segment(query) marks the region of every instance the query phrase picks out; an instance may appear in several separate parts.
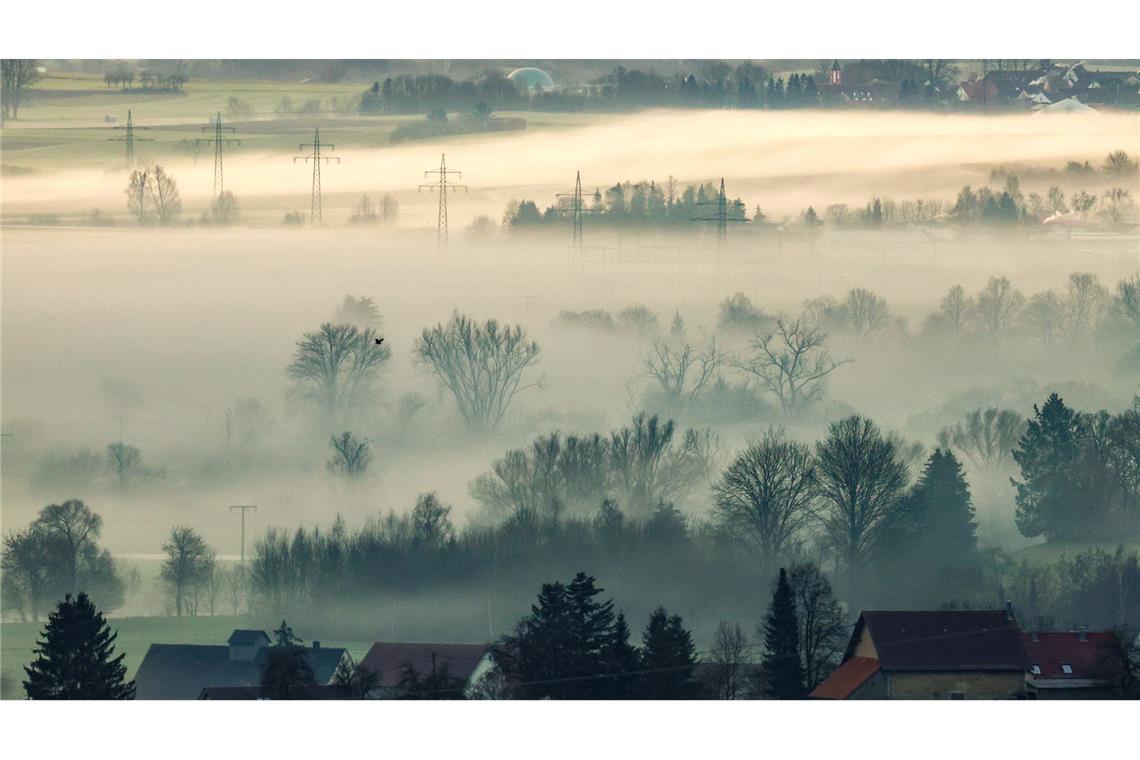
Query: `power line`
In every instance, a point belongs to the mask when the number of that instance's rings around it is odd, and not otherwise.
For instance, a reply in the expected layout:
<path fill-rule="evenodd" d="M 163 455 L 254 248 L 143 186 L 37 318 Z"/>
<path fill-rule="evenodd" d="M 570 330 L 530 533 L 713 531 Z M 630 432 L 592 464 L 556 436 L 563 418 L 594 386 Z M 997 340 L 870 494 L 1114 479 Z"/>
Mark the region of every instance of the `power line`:
<path fill-rule="evenodd" d="M 125 133 L 123 137 L 108 138 L 108 141 L 117 141 L 125 143 L 125 165 L 128 170 L 135 168 L 135 152 L 134 143 L 144 141 L 154 141 L 150 138 L 136 137 L 134 133 L 136 128 L 133 123 L 132 112 L 128 109 L 128 117 L 126 125 L 120 125 L 112 127 L 114 129 L 124 129 Z M 137 127 L 137 129 L 149 129 L 146 127 Z"/>
<path fill-rule="evenodd" d="M 236 128 L 229 126 L 223 126 L 220 111 L 219 111 L 212 126 L 205 126 L 201 128 L 201 132 L 214 131 L 213 137 L 207 138 L 200 138 L 195 141 L 196 145 L 201 144 L 213 144 L 215 153 L 214 162 L 214 188 L 213 193 L 215 198 L 220 197 L 224 191 L 223 164 L 223 144 L 240 144 L 241 140 L 222 136 L 224 132 L 236 133 Z"/>
<path fill-rule="evenodd" d="M 749 220 L 743 216 L 743 204 L 737 201 L 732 204 L 733 215 L 729 215 L 729 207 L 725 187 L 725 179 L 721 177 L 719 192 L 716 201 L 698 203 L 697 206 L 716 206 L 716 211 L 713 216 L 701 217 L 694 217 L 690 221 L 700 221 L 717 222 L 717 237 L 722 242 L 727 239 L 727 230 L 729 222 L 747 223 Z M 739 213 L 739 217 L 734 214 Z"/>
<path fill-rule="evenodd" d="M 319 128 L 316 128 L 313 143 L 299 145 L 299 150 L 312 149 L 312 156 L 294 156 L 293 161 L 294 165 L 298 159 L 307 162 L 312 161 L 313 166 L 310 222 L 322 220 L 321 162 L 337 161 L 338 165 L 341 161 L 340 157 L 321 156 L 322 149 L 335 150 L 335 146 L 330 143 L 321 143 L 319 135 Z"/>
<path fill-rule="evenodd" d="M 448 243 L 448 226 L 447 191 L 462 188 L 466 193 L 469 186 L 450 182 L 447 176 L 454 175 L 461 179 L 462 171 L 446 170 L 445 155 L 441 153 L 441 162 L 439 170 L 429 170 L 424 172 L 425 179 L 434 174 L 439 178 L 433 183 L 419 185 L 418 189 L 421 190 L 426 188 L 433 191 L 438 190 L 439 194 L 439 199 L 437 223 L 437 251 L 446 250 Z"/>

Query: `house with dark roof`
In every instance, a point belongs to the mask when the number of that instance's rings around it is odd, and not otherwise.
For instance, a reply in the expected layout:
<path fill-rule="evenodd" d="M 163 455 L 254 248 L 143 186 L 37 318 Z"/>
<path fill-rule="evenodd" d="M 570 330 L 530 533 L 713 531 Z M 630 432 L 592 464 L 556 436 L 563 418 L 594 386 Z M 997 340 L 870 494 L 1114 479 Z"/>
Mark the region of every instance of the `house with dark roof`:
<path fill-rule="evenodd" d="M 185 645 L 151 644 L 135 676 L 136 699 L 199 699 L 205 689 L 213 687 L 258 687 L 270 640 L 265 631 L 238 629 L 233 632 L 225 645 Z M 306 660 L 313 670 L 318 685 L 330 684 L 338 666 L 348 653 L 342 648 L 323 648 L 315 641 L 304 650 Z"/>
<path fill-rule="evenodd" d="M 810 697 L 826 699 L 1005 699 L 1026 697 L 1027 662 L 1019 628 L 1009 611 L 940 610 L 936 611 L 865 611 L 859 617 L 839 668 L 811 693 Z"/>
<path fill-rule="evenodd" d="M 1066 632 L 1035 631 L 1023 633 L 1022 638 L 1029 662 L 1029 671 L 1026 675 L 1026 682 L 1032 696 L 1037 699 L 1101 699 L 1113 697 L 1124 676 L 1124 663 L 1117 638 L 1110 632 L 1087 632 L 1082 630 Z"/>
<path fill-rule="evenodd" d="M 399 696 L 399 682 L 409 669 L 421 674 L 429 674 L 446 668 L 449 675 L 463 680 L 470 689 L 481 676 L 493 667 L 489 644 L 452 644 L 391 642 L 375 642 L 360 663 L 361 667 L 369 672 L 378 674 L 375 696 L 390 698 Z"/>

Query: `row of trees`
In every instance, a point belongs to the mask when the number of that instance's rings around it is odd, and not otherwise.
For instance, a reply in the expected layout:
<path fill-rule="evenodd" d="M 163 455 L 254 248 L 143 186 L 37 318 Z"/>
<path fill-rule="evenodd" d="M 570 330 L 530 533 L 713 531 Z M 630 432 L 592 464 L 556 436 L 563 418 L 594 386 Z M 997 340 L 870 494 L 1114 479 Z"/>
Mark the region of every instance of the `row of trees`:
<path fill-rule="evenodd" d="M 592 223 L 622 226 L 665 226 L 688 225 L 699 221 L 698 217 L 715 217 L 720 190 L 714 183 L 694 184 L 680 187 L 675 178 L 670 177 L 664 185 L 645 180 L 634 183 L 627 181 L 616 184 L 604 191 L 596 189 L 592 196 L 583 199 L 584 212 L 591 215 Z M 503 217 L 503 228 L 518 231 L 530 228 L 563 224 L 572 209 L 566 202 L 540 211 L 534 201 L 522 200 L 509 203 Z M 746 217 L 743 201 L 738 198 L 726 199 L 730 218 L 743 221 Z"/>
<path fill-rule="evenodd" d="M 471 485 L 471 495 L 495 518 L 555 520 L 565 511 L 580 515 L 607 501 L 625 504 L 630 514 L 640 519 L 647 517 L 658 504 L 680 501 L 695 488 L 708 482 L 718 457 L 719 443 L 713 432 L 690 429 L 679 435 L 672 420 L 639 414 L 627 425 L 606 435 L 596 434 L 563 436 L 557 431 L 536 439 L 529 447 L 512 450 L 493 463 L 490 472 L 480 475 Z"/>

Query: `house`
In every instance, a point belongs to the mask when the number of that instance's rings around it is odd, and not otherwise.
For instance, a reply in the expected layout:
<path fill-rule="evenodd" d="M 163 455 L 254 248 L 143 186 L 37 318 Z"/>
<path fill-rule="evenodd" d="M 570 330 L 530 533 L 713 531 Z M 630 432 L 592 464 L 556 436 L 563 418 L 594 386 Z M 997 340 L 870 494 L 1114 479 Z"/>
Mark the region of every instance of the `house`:
<path fill-rule="evenodd" d="M 1029 662 L 1029 671 L 1026 675 L 1026 683 L 1032 697 L 1038 699 L 1102 699 L 1114 696 L 1114 690 L 1122 680 L 1123 664 L 1117 639 L 1112 632 L 1087 632 L 1082 630 L 1067 632 L 1026 632 L 1021 635 Z"/>
<path fill-rule="evenodd" d="M 489 645 L 481 644 L 375 642 L 360 663 L 361 667 L 369 672 L 378 674 L 377 696 L 389 698 L 399 696 L 399 684 L 405 672 L 409 668 L 421 674 L 429 674 L 446 667 L 449 675 L 464 681 L 468 690 L 487 672 L 493 667 Z"/>
<path fill-rule="evenodd" d="M 238 687 L 257 688 L 260 683 L 262 669 L 270 642 L 268 635 L 262 630 L 237 629 L 233 632 L 225 645 L 187 645 L 151 644 L 135 676 L 136 699 L 199 699 L 206 689 L 217 687 Z M 312 668 L 318 685 L 330 684 L 338 666 L 347 654 L 343 648 L 322 648 L 316 640 L 305 651 L 305 658 Z"/>
<path fill-rule="evenodd" d="M 1020 632 L 1011 613 L 1005 610 L 974 611 L 964 610 L 934 611 L 865 611 L 859 617 L 839 668 L 811 693 L 810 697 L 826 699 L 1001 699 L 1025 697 L 1027 662 Z"/>

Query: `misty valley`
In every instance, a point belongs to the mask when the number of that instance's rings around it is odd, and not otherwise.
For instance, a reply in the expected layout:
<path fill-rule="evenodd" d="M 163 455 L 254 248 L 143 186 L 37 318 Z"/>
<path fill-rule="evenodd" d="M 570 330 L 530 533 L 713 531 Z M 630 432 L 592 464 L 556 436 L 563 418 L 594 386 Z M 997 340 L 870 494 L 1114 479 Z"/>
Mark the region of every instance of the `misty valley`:
<path fill-rule="evenodd" d="M 37 638 L 75 618 L 118 630 L 115 698 L 712 699 L 777 698 L 1021 698 L 1135 696 L 1140 599 L 1140 243 L 1136 111 L 1105 106 L 1103 114 L 1006 110 L 991 115 L 928 107 L 908 73 L 902 102 L 856 110 L 829 61 L 771 103 L 773 84 L 732 109 L 658 102 L 606 112 L 584 91 L 527 89 L 523 76 L 448 85 L 471 113 L 460 118 L 407 82 L 335 90 L 355 110 L 265 113 L 260 103 L 211 116 L 196 163 L 173 132 L 191 128 L 177 109 L 152 122 L 144 159 L 121 166 L 120 146 L 61 134 L 69 117 L 95 132 L 119 79 L 72 71 L 41 86 L 77 89 L 74 114 L 59 114 L 69 96 L 32 100 L 4 124 L 2 332 L 3 698 L 50 695 L 47 675 L 24 666 L 52 648 Z M 180 108 L 210 77 L 175 83 L 161 75 L 148 96 L 132 97 L 132 128 L 147 126 L 147 109 Z M 951 635 L 989 637 L 982 676 L 927 642 Z M 1063 641 L 1090 645 L 1079 688 L 1042 668 Z M 84 159 L 55 164 L 30 144 L 55 140 Z M 174 648 L 198 651 L 202 684 L 178 670 Z M 301 144 L 302 168 L 277 160 L 276 139 Z M 360 120 L 404 130 L 375 146 Z"/>

